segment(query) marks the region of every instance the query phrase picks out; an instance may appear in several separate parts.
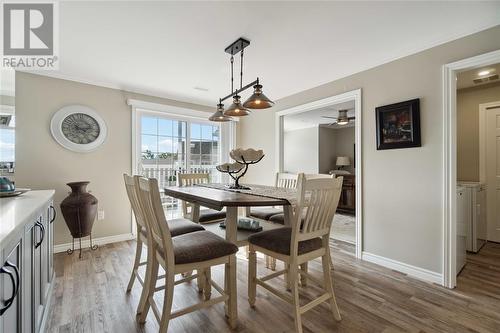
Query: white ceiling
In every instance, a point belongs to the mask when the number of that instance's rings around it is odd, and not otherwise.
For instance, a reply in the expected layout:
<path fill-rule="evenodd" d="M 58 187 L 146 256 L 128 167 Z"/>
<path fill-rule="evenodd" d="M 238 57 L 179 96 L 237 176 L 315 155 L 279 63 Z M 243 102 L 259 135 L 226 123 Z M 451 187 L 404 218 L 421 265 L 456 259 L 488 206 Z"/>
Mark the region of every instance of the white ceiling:
<path fill-rule="evenodd" d="M 346 102 L 305 112 L 287 115 L 284 116 L 284 131 L 290 131 L 313 127 L 317 127 L 320 125 L 327 125 L 331 124 L 336 120 L 327 118 L 323 118 L 323 116 L 334 117 L 338 117 L 338 110 L 344 109 L 348 109 L 348 117 L 353 117 L 355 113 L 354 108 L 355 104 L 354 100 Z M 348 125 L 335 125 L 337 124 L 327 126 L 331 128 L 342 128 L 354 126 L 354 122 L 352 119 Z"/>
<path fill-rule="evenodd" d="M 490 81 L 483 83 L 479 83 L 477 84 L 472 81 L 477 78 L 488 77 L 494 75 L 500 75 L 500 63 L 491 65 L 475 69 L 459 73 L 457 76 L 457 89 L 461 89 L 466 88 L 482 85 L 500 82 L 500 78 L 494 81 Z M 490 73 L 484 76 L 480 76 L 479 73 L 483 71 L 489 71 Z"/>
<path fill-rule="evenodd" d="M 42 72 L 41 74 L 73 79 L 91 83 L 214 106 L 219 96 L 227 95 L 229 88 L 229 57 L 223 50 L 229 44 L 242 35 L 252 43 L 245 51 L 245 83 L 260 76 L 266 95 L 275 100 L 475 32 L 500 24 L 500 2 L 254 2 L 116 2 L 80 2 L 66 1 L 60 3 L 60 71 L 56 73 Z M 205 88 L 209 91 L 200 91 L 194 87 Z"/>

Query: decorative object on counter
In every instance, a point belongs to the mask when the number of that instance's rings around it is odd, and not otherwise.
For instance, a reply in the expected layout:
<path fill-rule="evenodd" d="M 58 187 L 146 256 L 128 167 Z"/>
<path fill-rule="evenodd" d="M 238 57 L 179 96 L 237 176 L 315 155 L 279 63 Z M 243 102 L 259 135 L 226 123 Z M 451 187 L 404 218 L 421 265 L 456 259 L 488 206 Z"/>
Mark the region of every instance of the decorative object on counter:
<path fill-rule="evenodd" d="M 400 148 L 421 147 L 420 116 L 420 108 L 419 99 L 414 99 L 408 101 L 397 103 L 376 108 L 377 130 L 377 150 L 394 149 Z"/>
<path fill-rule="evenodd" d="M 63 216 L 72 236 L 72 248 L 67 250 L 68 255 L 74 253 L 74 243 L 75 237 L 79 239 L 79 257 L 80 259 L 82 250 L 81 241 L 82 237 L 90 236 L 90 249 L 95 250 L 99 247 L 92 244 L 92 228 L 96 217 L 98 200 L 85 189 L 90 182 L 88 181 L 66 183 L 71 188 L 72 192 L 61 202 L 60 206 Z"/>
<path fill-rule="evenodd" d="M 13 197 L 18 196 L 27 192 L 31 190 L 32 189 L 24 188 L 17 188 L 13 191 L 4 192 L 0 192 L 0 198 L 11 197 Z"/>
<path fill-rule="evenodd" d="M 0 193 L 5 192 L 13 192 L 15 189 L 15 184 L 9 178 L 5 177 L 0 177 Z"/>
<path fill-rule="evenodd" d="M 237 225 L 237 229 L 242 230 L 255 232 L 262 231 L 263 227 L 260 224 L 258 220 L 256 220 L 246 217 L 239 217 L 238 220 Z M 221 222 L 220 221 L 219 227 L 224 228 L 225 230 L 226 227 L 225 220 Z"/>
<path fill-rule="evenodd" d="M 87 106 L 79 105 L 69 105 L 62 108 L 55 113 L 51 121 L 50 129 L 54 138 L 59 144 L 68 149 L 77 152 L 89 152 L 94 150 L 104 143 L 107 135 L 107 128 L 104 121 L 97 112 Z"/>
<path fill-rule="evenodd" d="M 233 163 L 227 163 L 220 165 L 216 167 L 217 170 L 224 173 L 228 173 L 234 181 L 234 185 L 228 185 L 228 188 L 233 189 L 242 189 L 249 190 L 250 188 L 239 184 L 239 179 L 243 177 L 246 173 L 249 165 L 257 163 L 261 161 L 264 156 L 263 150 L 247 149 L 243 149 L 240 148 L 230 151 L 230 157 L 237 162 Z"/>

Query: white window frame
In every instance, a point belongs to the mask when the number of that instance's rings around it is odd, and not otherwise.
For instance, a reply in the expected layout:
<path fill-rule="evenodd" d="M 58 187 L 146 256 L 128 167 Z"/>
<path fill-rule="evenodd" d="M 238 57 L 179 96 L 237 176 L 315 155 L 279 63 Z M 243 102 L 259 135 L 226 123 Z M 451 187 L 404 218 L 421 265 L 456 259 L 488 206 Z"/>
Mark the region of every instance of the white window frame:
<path fill-rule="evenodd" d="M 142 153 L 140 145 L 141 120 L 141 116 L 146 115 L 166 117 L 173 120 L 182 121 L 187 121 L 186 132 L 187 139 L 186 156 L 189 156 L 190 142 L 190 129 L 189 122 L 214 125 L 214 123 L 208 120 L 209 112 L 200 111 L 168 105 L 143 101 L 134 99 L 128 99 L 127 103 L 132 109 L 131 115 L 132 125 L 132 153 L 131 166 L 132 174 L 138 174 Z M 220 136 L 219 155 L 221 163 L 229 162 L 229 151 L 235 148 L 236 142 L 236 129 L 235 122 L 237 119 L 234 121 L 220 123 Z M 136 235 L 136 227 L 132 217 L 131 226 L 133 235 Z M 229 181 L 225 173 L 222 178 L 223 182 Z M 188 157 L 186 166 L 189 167 L 189 159 Z"/>

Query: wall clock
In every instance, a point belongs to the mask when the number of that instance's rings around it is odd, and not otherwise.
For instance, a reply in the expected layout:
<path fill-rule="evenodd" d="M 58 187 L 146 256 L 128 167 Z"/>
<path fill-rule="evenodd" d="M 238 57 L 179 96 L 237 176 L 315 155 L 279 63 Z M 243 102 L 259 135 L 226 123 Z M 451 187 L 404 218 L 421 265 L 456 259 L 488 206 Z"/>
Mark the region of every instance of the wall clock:
<path fill-rule="evenodd" d="M 89 152 L 95 150 L 105 141 L 107 134 L 107 128 L 103 119 L 92 109 L 86 106 L 80 105 L 70 105 L 62 108 L 56 112 L 52 118 L 50 128 L 53 136 L 56 141 L 64 147 L 75 152 Z"/>

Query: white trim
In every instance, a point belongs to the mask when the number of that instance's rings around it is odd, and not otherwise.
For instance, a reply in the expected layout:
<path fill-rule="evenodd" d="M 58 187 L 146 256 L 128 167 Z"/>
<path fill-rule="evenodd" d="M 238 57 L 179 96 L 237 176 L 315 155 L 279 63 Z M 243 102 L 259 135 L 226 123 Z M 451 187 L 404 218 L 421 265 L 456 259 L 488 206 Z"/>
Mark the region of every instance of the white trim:
<path fill-rule="evenodd" d="M 283 149 L 283 116 L 286 115 L 305 112 L 332 105 L 354 100 L 355 104 L 355 116 L 356 120 L 355 129 L 355 139 L 356 147 L 355 156 L 357 163 L 355 170 L 356 182 L 356 210 L 355 214 L 356 226 L 356 258 L 362 258 L 362 233 L 363 229 L 362 202 L 362 167 L 363 163 L 362 158 L 362 112 L 361 89 L 351 91 L 287 109 L 275 113 L 276 135 L 275 141 L 276 143 L 276 172 L 283 172 L 283 162 L 284 158 Z"/>
<path fill-rule="evenodd" d="M 370 253 L 366 252 L 362 252 L 362 259 L 375 264 L 406 274 L 409 276 L 428 282 L 433 283 L 442 284 L 443 280 L 442 274 L 422 268 L 411 265 L 391 259 Z"/>
<path fill-rule="evenodd" d="M 495 51 L 444 65 L 442 74 L 443 78 L 443 167 L 443 227 L 443 286 L 453 289 L 456 285 L 456 180 L 457 170 L 456 150 L 457 146 L 456 141 L 457 116 L 456 105 L 456 74 L 460 72 L 493 64 L 500 62 L 500 50 Z"/>
<path fill-rule="evenodd" d="M 93 239 L 93 244 L 101 246 L 107 244 L 125 241 L 135 239 L 134 235 L 130 233 L 126 234 L 121 234 L 112 236 L 96 238 Z M 59 244 L 54 246 L 54 253 L 58 253 L 65 252 L 72 247 L 72 243 L 67 243 L 63 244 Z M 84 250 L 89 248 L 90 244 L 90 240 L 85 238 L 82 242 L 82 249 Z M 79 247 L 79 241 L 75 239 L 75 251 L 77 251 Z"/>

